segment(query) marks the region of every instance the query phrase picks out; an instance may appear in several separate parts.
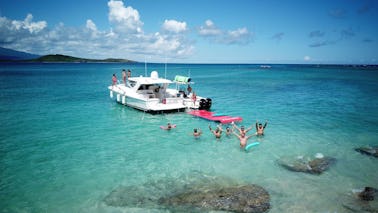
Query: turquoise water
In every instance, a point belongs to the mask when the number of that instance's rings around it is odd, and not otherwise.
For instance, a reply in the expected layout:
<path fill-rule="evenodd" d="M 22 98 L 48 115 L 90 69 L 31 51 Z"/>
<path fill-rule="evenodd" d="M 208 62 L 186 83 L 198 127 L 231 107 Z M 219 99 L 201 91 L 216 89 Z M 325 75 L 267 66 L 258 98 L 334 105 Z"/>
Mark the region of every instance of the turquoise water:
<path fill-rule="evenodd" d="M 273 65 L 271 69 L 261 69 L 256 65 L 168 65 L 167 77 L 173 79 L 176 74 L 185 75 L 190 74 L 194 82 L 193 88 L 199 95 L 213 98 L 213 111 L 243 117 L 242 125 L 253 125 L 256 120 L 269 122 L 263 138 L 252 138 L 250 142 L 259 141 L 260 145 L 248 153 L 241 151 L 236 137 L 224 137 L 217 141 L 208 130 L 209 122 L 214 128 L 216 123 L 193 117 L 184 112 L 152 115 L 125 107 L 110 100 L 107 87 L 111 82 L 111 76 L 114 72 L 120 77 L 122 68 L 130 68 L 135 76 L 144 75 L 144 65 L 110 64 L 0 64 L 0 212 L 127 212 L 166 211 L 144 207 L 109 207 L 102 201 L 110 192 L 120 186 L 140 186 L 144 184 L 164 180 L 175 180 L 188 181 L 192 174 L 202 174 L 208 177 L 222 177 L 238 182 L 258 184 L 268 190 L 271 196 L 272 212 L 346 212 L 338 198 L 354 189 L 366 186 L 378 186 L 378 160 L 353 151 L 354 147 L 378 144 L 378 70 L 338 66 L 319 67 L 313 66 Z M 337 163 L 320 176 L 287 171 L 276 164 L 278 158 L 288 156 L 313 155 L 317 153 L 337 158 Z M 193 128 L 200 128 L 205 132 L 198 141 L 190 135 Z M 169 132 L 162 130 L 158 127 L 169 122 L 177 124 L 177 128 Z M 148 66 L 149 71 L 155 69 L 159 71 L 160 76 L 164 76 L 164 65 L 153 64 Z"/>

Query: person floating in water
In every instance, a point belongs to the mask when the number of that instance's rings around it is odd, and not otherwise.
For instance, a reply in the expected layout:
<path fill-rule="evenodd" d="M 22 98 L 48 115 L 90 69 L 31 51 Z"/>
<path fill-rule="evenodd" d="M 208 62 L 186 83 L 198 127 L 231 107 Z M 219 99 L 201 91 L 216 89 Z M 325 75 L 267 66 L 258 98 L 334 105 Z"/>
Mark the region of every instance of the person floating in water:
<path fill-rule="evenodd" d="M 174 123 L 173 125 L 170 123 L 168 123 L 167 126 L 160 126 L 160 128 L 166 130 L 170 130 L 176 127 L 176 126 Z"/>
<path fill-rule="evenodd" d="M 201 136 L 202 132 L 200 129 L 195 128 L 194 130 L 193 128 L 193 135 L 195 138 L 199 138 Z"/>
<path fill-rule="evenodd" d="M 213 131 L 211 127 L 209 123 L 209 128 L 210 132 L 212 132 L 217 139 L 220 139 L 222 135 L 222 131 L 223 131 L 221 127 L 222 126 L 216 126 L 218 127 L 214 130 Z"/>
<path fill-rule="evenodd" d="M 257 119 L 256 124 L 256 131 L 255 135 L 259 136 L 263 136 L 264 135 L 264 131 L 267 125 L 268 121 L 267 120 L 263 126 L 261 122 L 260 124 Z"/>
<path fill-rule="evenodd" d="M 172 125 L 169 123 L 168 122 L 166 129 L 167 130 L 171 130 L 172 129 Z"/>
<path fill-rule="evenodd" d="M 252 137 L 253 135 L 248 136 L 247 137 L 245 133 L 241 133 L 239 136 L 237 133 L 233 132 L 234 135 L 237 136 L 240 142 L 240 148 L 243 149 L 246 147 L 248 139 Z"/>

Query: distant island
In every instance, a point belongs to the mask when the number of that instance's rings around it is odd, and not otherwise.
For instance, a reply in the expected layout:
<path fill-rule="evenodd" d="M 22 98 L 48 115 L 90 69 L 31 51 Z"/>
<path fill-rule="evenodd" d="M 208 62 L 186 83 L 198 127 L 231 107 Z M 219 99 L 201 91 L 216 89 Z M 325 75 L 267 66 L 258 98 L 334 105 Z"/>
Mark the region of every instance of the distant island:
<path fill-rule="evenodd" d="M 89 59 L 70 56 L 66 55 L 58 54 L 51 54 L 42 56 L 40 55 L 32 54 L 28 53 L 0 47 L 0 63 L 3 62 L 28 63 L 85 63 L 139 63 L 136 61 L 125 59 L 108 58 L 106 59 Z"/>
<path fill-rule="evenodd" d="M 138 62 L 126 59 L 117 59 L 113 58 L 103 59 L 91 59 L 81 58 L 64 55 L 58 54 L 54 54 L 56 55 L 48 55 L 42 56 L 38 58 L 34 59 L 25 60 L 22 62 L 47 62 L 45 63 L 52 62 L 50 63 L 57 62 L 76 63 L 136 63 Z"/>

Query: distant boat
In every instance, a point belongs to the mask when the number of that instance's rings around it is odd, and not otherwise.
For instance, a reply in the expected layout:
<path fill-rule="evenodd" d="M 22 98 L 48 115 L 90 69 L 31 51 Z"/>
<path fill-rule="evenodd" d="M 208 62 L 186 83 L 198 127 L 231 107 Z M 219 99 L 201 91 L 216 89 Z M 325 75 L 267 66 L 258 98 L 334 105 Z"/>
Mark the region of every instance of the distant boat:
<path fill-rule="evenodd" d="M 269 65 L 261 65 L 260 68 L 267 69 L 271 68 L 271 66 Z"/>
<path fill-rule="evenodd" d="M 149 112 L 182 111 L 189 109 L 210 109 L 212 103 L 211 99 L 198 96 L 193 97 L 193 92 L 187 92 L 187 86 L 193 84 L 190 77 L 182 76 L 176 76 L 173 81 L 163 78 L 159 78 L 158 71 L 152 71 L 150 77 L 130 77 L 126 83 L 117 83 L 116 85 L 112 85 L 107 88 L 110 90 L 110 96 L 113 100 L 115 98 L 118 103 L 144 111 Z M 168 87 L 175 84 L 175 88 L 170 88 Z"/>

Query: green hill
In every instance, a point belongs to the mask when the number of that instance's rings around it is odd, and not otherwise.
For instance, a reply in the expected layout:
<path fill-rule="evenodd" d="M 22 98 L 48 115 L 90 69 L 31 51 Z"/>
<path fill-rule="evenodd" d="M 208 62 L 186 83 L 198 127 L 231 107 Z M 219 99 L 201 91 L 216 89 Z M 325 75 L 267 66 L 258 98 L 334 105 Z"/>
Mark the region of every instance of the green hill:
<path fill-rule="evenodd" d="M 64 55 L 56 54 L 54 55 L 46 55 L 35 59 L 29 60 L 27 61 L 32 62 L 57 62 L 76 63 L 89 63 L 93 62 L 104 63 L 108 62 L 109 63 L 136 63 L 136 61 L 132 61 L 127 59 L 116 59 L 112 58 L 106 59 L 88 59 L 75 57 Z"/>

